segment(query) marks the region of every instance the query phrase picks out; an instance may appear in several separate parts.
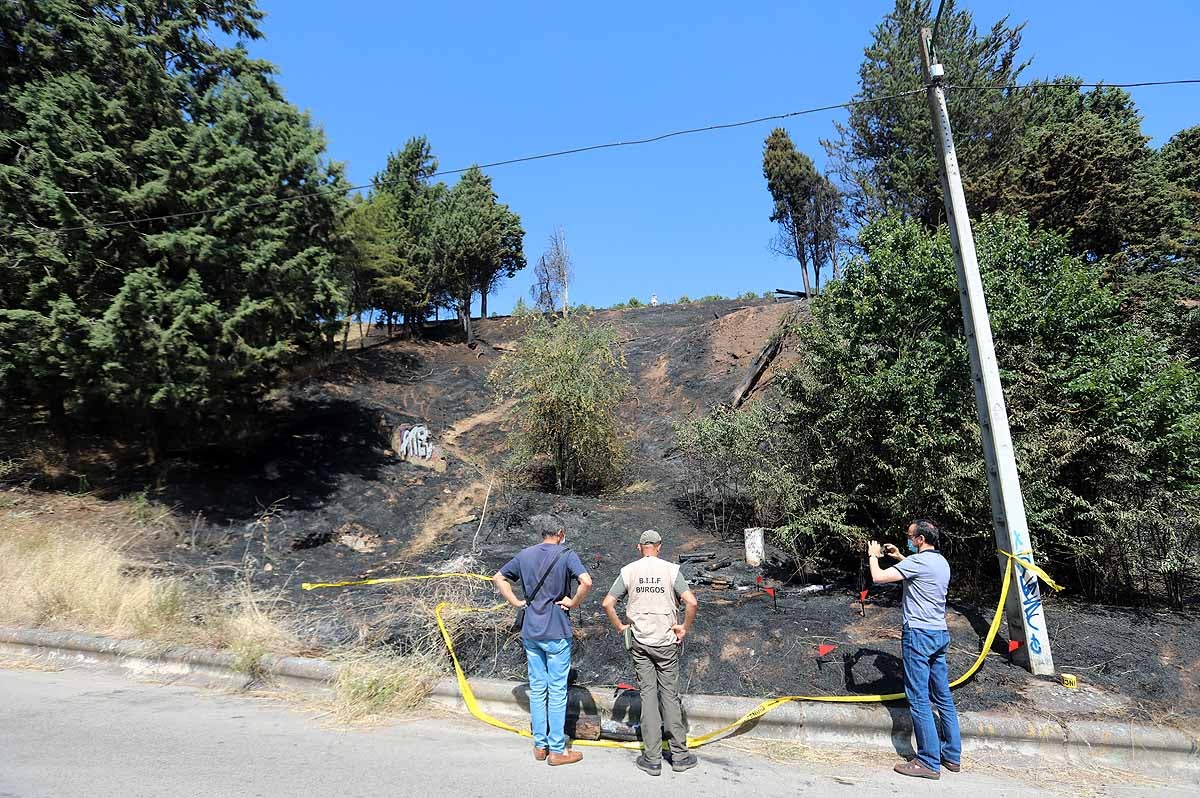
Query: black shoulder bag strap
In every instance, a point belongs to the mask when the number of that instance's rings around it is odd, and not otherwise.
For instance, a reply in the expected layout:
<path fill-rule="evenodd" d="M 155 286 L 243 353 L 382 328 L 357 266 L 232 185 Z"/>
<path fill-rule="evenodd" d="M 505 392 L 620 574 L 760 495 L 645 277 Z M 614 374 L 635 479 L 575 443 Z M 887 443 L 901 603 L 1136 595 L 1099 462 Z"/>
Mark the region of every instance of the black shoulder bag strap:
<path fill-rule="evenodd" d="M 569 551 L 565 546 L 560 546 L 560 550 L 551 561 L 545 572 L 534 587 L 532 591 L 525 595 L 525 601 L 527 606 L 533 599 L 540 589 L 558 561 L 563 555 Z M 525 606 L 517 610 L 516 616 L 511 631 L 518 632 L 522 631 L 525 612 Z"/>

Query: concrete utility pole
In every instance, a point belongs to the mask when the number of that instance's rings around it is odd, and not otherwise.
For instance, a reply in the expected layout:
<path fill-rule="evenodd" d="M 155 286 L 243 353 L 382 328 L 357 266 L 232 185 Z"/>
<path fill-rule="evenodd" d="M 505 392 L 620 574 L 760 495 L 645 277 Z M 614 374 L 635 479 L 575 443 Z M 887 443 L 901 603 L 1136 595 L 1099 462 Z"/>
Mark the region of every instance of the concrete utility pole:
<path fill-rule="evenodd" d="M 927 98 L 932 116 L 949 229 L 956 261 L 960 298 L 979 417 L 997 547 L 1011 552 L 1025 562 L 1034 563 L 1032 548 L 980 273 L 942 83 L 944 70 L 932 50 L 930 28 L 921 29 L 920 50 L 927 87 Z M 1037 576 L 1018 567 L 1007 599 L 1006 612 L 1010 640 L 1022 643 L 1014 654 L 1034 675 L 1050 675 L 1055 672 Z M 1007 557 L 999 554 L 1001 567 L 1008 567 Z"/>

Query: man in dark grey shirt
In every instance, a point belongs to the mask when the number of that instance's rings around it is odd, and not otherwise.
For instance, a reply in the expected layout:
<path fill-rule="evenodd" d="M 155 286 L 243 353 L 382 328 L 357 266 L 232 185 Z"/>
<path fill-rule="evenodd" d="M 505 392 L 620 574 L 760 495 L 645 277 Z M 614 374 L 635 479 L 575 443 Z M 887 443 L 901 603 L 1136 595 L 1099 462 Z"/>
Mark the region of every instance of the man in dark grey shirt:
<path fill-rule="evenodd" d="M 921 519 L 910 523 L 907 532 L 909 556 L 902 555 L 892 543 L 882 547 L 878 541 L 871 541 L 868 550 L 872 579 L 877 584 L 902 581 L 902 651 L 905 679 L 905 693 L 910 706 L 917 746 L 917 755 L 913 760 L 895 766 L 895 771 L 905 775 L 939 780 L 941 768 L 958 773 L 961 759 L 961 740 L 957 713 L 950 690 L 946 654 L 950 639 L 944 611 L 951 569 L 939 551 L 940 531 L 933 522 Z M 880 568 L 878 561 L 885 551 L 897 564 L 885 570 Z M 933 714 L 934 706 L 938 712 L 938 721 Z"/>

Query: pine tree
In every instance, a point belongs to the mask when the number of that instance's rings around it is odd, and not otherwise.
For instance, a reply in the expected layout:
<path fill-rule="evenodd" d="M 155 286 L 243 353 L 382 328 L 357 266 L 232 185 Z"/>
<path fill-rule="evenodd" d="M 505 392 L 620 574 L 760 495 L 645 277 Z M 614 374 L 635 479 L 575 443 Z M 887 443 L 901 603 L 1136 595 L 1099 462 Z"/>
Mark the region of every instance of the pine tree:
<path fill-rule="evenodd" d="M 1172 222 L 1166 231 L 1168 239 L 1164 248 L 1176 258 L 1193 285 L 1193 295 L 1200 280 L 1200 124 L 1176 133 L 1159 151 L 1158 156 L 1164 178 L 1168 183 Z"/>
<path fill-rule="evenodd" d="M 522 247 L 523 234 L 519 217 L 498 200 L 490 179 L 475 166 L 464 173 L 457 184 L 446 193 L 444 201 L 439 204 L 434 223 L 436 284 L 446 306 L 455 308 L 469 343 L 474 341 L 470 315 L 473 292 L 483 286 L 495 286 L 500 278 L 512 276 L 526 265 Z"/>
<path fill-rule="evenodd" d="M 439 165 L 425 136 L 409 138 L 400 151 L 389 156 L 384 169 L 375 176 L 372 200 L 381 204 L 375 223 L 391 243 L 391 251 L 386 259 L 376 259 L 369 276 L 371 302 L 390 320 L 402 314 L 411 334 L 417 334 L 417 324 L 429 315 L 437 294 L 435 225 L 447 189 L 443 183 L 429 183 Z"/>
<path fill-rule="evenodd" d="M 344 204 L 340 168 L 323 161 L 324 139 L 307 118 L 284 100 L 269 64 L 251 59 L 241 46 L 224 47 L 211 40 L 212 30 L 243 39 L 258 38 L 261 14 L 252 0 L 193 0 L 78 3 L 34 0 L 0 4 L 0 349 L 0 392 L 46 406 L 59 426 L 84 406 L 103 418 L 133 420 L 159 449 L 169 433 L 196 419 L 215 419 L 252 401 L 292 364 L 330 345 L 341 293 L 335 265 L 337 222 Z M 114 225 L 116 221 L 141 218 L 153 221 Z"/>
<path fill-rule="evenodd" d="M 1115 254 L 1128 246 L 1151 243 L 1163 227 L 1167 213 L 1167 185 L 1141 126 L 1141 118 L 1131 97 L 1126 91 L 1108 86 L 1082 91 L 1080 79 L 1068 76 L 1036 83 L 1021 96 L 1025 129 L 1017 139 L 1016 153 L 997 175 L 998 208 L 1012 215 L 1027 215 L 1039 228 L 1068 233 L 1073 251 L 1099 257 Z"/>
<path fill-rule="evenodd" d="M 943 219 L 944 207 L 928 107 L 921 92 L 923 81 L 917 47 L 920 27 L 933 25 L 931 0 L 897 0 L 894 8 L 876 28 L 859 71 L 860 87 L 854 99 L 869 102 L 852 107 L 846 124 L 837 124 L 837 138 L 823 142 L 846 191 L 852 216 L 859 225 L 890 211 L 918 219 L 931 229 Z M 975 87 L 972 91 L 949 91 L 947 101 L 969 209 L 974 214 L 995 209 L 998 173 L 1014 151 L 1023 111 L 1013 94 L 998 88 L 1015 84 L 1028 62 L 1017 60 L 1023 25 L 1010 26 L 1005 16 L 984 33 L 977 30 L 970 12 L 957 10 L 955 0 L 946 0 L 936 50 L 952 82 Z"/>
<path fill-rule="evenodd" d="M 777 127 L 765 140 L 763 155 L 763 173 L 774 203 L 770 220 L 779 224 L 779 235 L 774 244 L 776 251 L 798 260 L 801 264 L 805 294 L 809 296 L 819 292 L 821 268 L 828 262 L 837 270 L 836 243 L 842 224 L 842 195 L 827 177 L 817 172 L 811 158 L 796 150 L 786 130 Z M 815 291 L 810 282 L 809 271 L 810 265 L 815 279 Z"/>

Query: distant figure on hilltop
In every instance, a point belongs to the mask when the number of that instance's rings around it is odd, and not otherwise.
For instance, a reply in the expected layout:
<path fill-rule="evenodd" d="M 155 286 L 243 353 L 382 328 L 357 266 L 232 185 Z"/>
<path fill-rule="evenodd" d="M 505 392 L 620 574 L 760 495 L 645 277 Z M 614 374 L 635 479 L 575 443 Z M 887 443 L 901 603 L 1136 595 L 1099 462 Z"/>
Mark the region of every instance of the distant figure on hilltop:
<path fill-rule="evenodd" d="M 657 294 L 652 294 L 649 302 L 650 306 L 654 307 L 658 306 L 659 303 L 657 298 Z"/>

